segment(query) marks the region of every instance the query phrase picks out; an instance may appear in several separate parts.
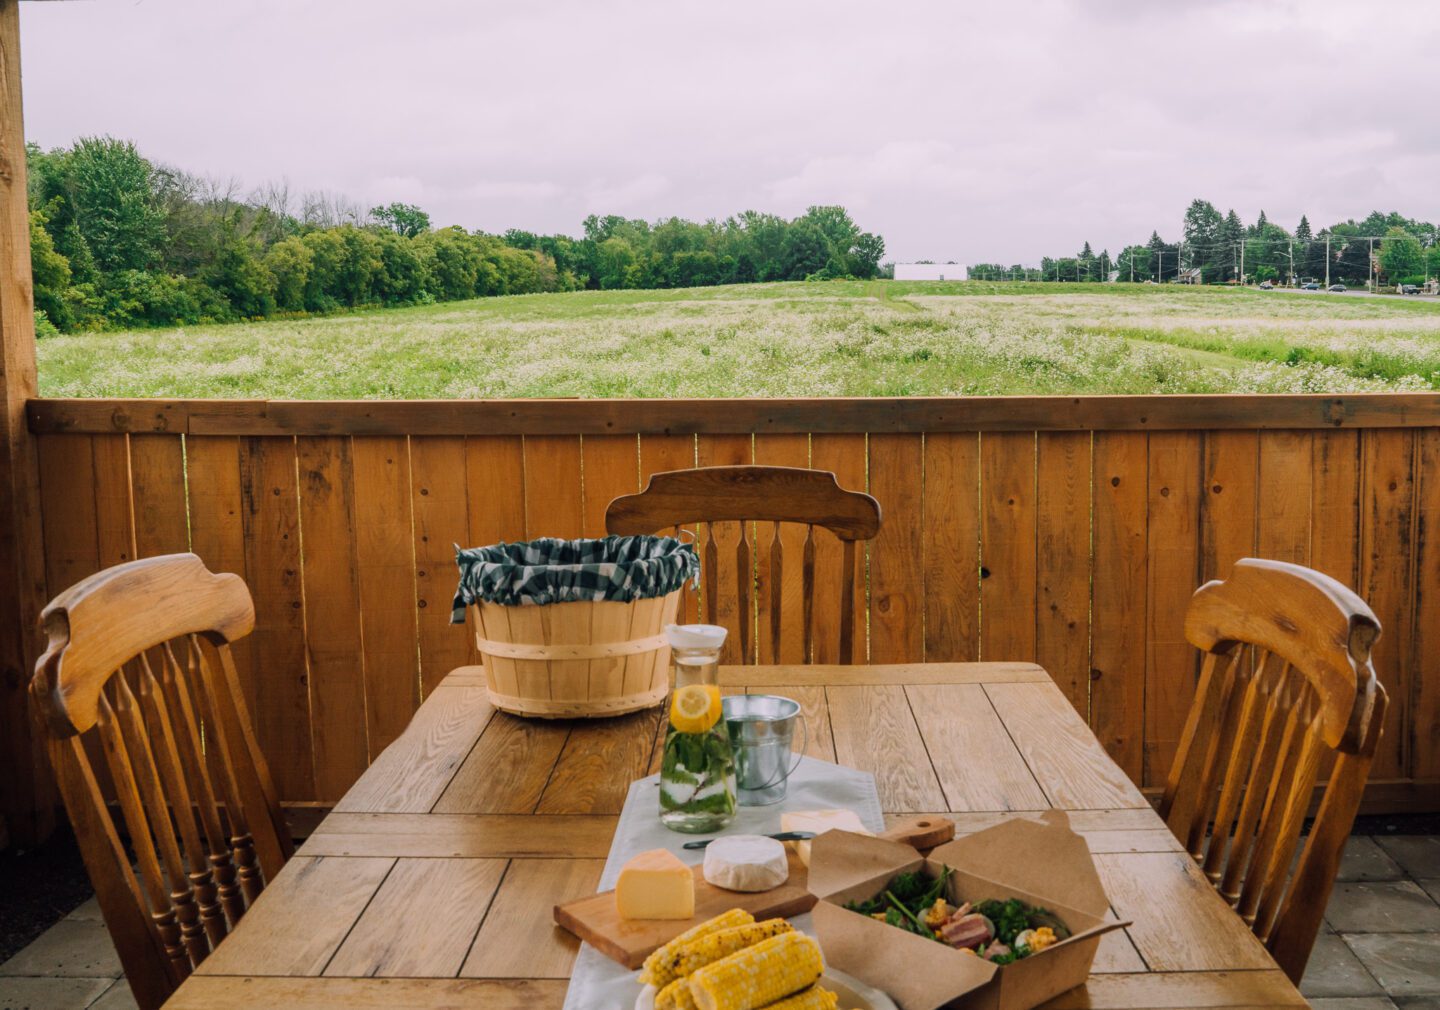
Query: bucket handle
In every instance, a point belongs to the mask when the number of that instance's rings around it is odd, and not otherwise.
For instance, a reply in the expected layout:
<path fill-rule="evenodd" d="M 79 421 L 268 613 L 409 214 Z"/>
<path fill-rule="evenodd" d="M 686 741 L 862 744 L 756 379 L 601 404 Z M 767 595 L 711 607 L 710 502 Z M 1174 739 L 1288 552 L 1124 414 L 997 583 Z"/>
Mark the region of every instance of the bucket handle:
<path fill-rule="evenodd" d="M 802 734 L 802 747 L 790 767 L 773 779 L 755 787 L 747 787 L 757 791 L 773 787 L 783 782 L 787 782 L 789 778 L 798 767 L 808 748 L 809 739 L 808 728 L 808 721 L 802 712 L 798 713 L 801 722 Z"/>

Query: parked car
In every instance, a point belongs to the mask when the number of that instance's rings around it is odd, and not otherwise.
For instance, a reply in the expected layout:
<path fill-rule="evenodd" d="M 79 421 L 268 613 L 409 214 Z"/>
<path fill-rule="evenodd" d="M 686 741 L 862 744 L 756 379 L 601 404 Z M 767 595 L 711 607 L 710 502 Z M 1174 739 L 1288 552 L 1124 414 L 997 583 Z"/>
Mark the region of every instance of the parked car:
<path fill-rule="evenodd" d="M 1329 286 L 1328 291 L 1334 293 L 1343 293 L 1348 290 L 1344 284 L 1336 283 Z"/>
<path fill-rule="evenodd" d="M 1412 284 L 1404 284 L 1399 286 L 1400 294 L 1411 295 L 1416 295 L 1420 293 L 1420 287 Z"/>
<path fill-rule="evenodd" d="M 1312 291 L 1320 291 L 1320 283 L 1311 281 L 1303 285 L 1303 290 Z"/>
<path fill-rule="evenodd" d="M 1274 286 L 1271 282 L 1267 280 L 1260 283 L 1258 288 L 1261 290 L 1273 290 Z"/>

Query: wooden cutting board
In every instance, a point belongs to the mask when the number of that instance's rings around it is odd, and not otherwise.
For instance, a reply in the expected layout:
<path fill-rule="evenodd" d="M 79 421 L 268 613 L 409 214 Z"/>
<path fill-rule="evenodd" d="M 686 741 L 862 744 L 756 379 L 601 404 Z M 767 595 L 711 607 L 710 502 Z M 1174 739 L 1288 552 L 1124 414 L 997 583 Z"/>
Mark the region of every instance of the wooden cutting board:
<path fill-rule="evenodd" d="M 618 915 L 613 889 L 553 907 L 555 922 L 627 968 L 638 969 L 649 954 L 694 925 L 737 907 L 761 919 L 799 915 L 809 911 L 817 900 L 807 889 L 808 870 L 792 850 L 788 854 L 790 874 L 785 884 L 765 892 L 738 892 L 716 887 L 703 879 L 703 865 L 693 866 L 695 885 L 695 916 L 688 920 L 625 920 Z M 954 836 L 954 822 L 941 818 L 928 818 L 896 823 L 881 836 L 910 843 L 924 851 Z"/>

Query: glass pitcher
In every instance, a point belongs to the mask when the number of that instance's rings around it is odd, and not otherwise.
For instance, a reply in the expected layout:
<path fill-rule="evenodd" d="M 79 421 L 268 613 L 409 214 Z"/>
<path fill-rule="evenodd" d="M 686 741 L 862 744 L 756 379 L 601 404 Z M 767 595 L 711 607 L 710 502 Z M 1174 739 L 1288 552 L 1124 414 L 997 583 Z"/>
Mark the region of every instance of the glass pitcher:
<path fill-rule="evenodd" d="M 667 707 L 668 722 L 660 772 L 660 820 L 670 829 L 692 834 L 718 831 L 733 819 L 736 808 L 736 781 L 734 753 L 723 715 L 718 679 L 719 654 L 727 633 L 724 628 L 710 625 L 669 625 L 665 630 L 672 650 L 673 687 Z"/>

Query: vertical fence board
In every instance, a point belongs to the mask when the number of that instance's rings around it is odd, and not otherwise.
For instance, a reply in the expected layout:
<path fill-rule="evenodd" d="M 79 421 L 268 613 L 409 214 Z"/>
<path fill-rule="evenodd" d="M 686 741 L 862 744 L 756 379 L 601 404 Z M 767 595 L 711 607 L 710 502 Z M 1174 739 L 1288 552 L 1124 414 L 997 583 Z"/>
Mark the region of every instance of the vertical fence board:
<path fill-rule="evenodd" d="M 350 440 L 344 436 L 297 438 L 300 497 L 300 518 L 308 664 L 310 673 L 311 731 L 317 800 L 335 803 L 368 765 L 369 756 L 359 587 L 355 537 L 354 479 Z"/>
<path fill-rule="evenodd" d="M 873 434 L 869 436 L 869 493 L 884 503 L 885 520 L 869 551 L 870 613 L 869 657 L 872 663 L 902 663 L 923 655 L 924 629 L 924 595 L 922 545 L 923 511 L 923 436 L 911 434 Z"/>
<path fill-rule="evenodd" d="M 1359 431 L 1322 430 L 1312 433 L 1312 499 L 1310 517 L 1311 566 L 1358 590 L 1359 519 Z"/>
<path fill-rule="evenodd" d="M 40 502 L 43 527 L 47 598 L 53 598 L 62 591 L 100 568 L 93 461 L 92 436 L 85 434 L 44 434 L 37 437 L 40 483 Z"/>
<path fill-rule="evenodd" d="M 1311 432 L 1278 430 L 1259 432 L 1259 454 L 1256 541 L 1256 554 L 1260 557 L 1306 565 L 1311 564 L 1310 519 L 1314 494 L 1313 482 L 1314 446 Z"/>
<path fill-rule="evenodd" d="M 240 447 L 238 438 L 231 436 L 187 436 L 188 500 L 192 549 L 212 571 L 231 573 L 246 578 L 245 536 L 240 471 Z M 252 639 L 247 636 L 233 645 L 232 652 L 249 710 L 253 713 L 257 702 L 258 682 Z"/>
<path fill-rule="evenodd" d="M 255 601 L 256 621 L 252 635 L 258 671 L 264 679 L 253 715 L 256 733 L 281 794 L 292 800 L 314 799 L 314 774 L 305 636 L 295 439 L 287 437 L 246 438 L 242 444 L 241 471 L 247 578 Z"/>
<path fill-rule="evenodd" d="M 567 538 L 575 536 L 583 525 L 583 507 L 581 442 L 579 436 L 524 436 L 526 538 L 554 537 Z"/>
<path fill-rule="evenodd" d="M 1036 569 L 1036 437 L 1034 432 L 985 433 L 980 439 L 981 531 L 981 659 L 1000 661 L 1033 661 L 1035 657 Z"/>
<path fill-rule="evenodd" d="M 363 663 L 366 695 L 367 735 L 371 761 L 403 731 L 419 702 L 419 684 L 408 441 L 404 436 L 357 436 L 352 439 L 356 524 L 357 569 L 362 618 Z"/>
<path fill-rule="evenodd" d="M 1372 779 L 1401 777 L 1406 767 L 1410 672 L 1408 668 L 1411 634 L 1414 492 L 1414 436 L 1404 429 L 1371 429 L 1362 433 L 1361 559 L 1360 594 L 1380 618 L 1384 632 L 1373 650 L 1376 673 L 1392 700 L 1371 772 Z"/>
<path fill-rule="evenodd" d="M 525 539 L 524 459 L 523 442 L 521 436 L 472 436 L 465 439 L 467 499 L 469 542 L 459 545 L 463 547 L 485 546 L 505 541 L 516 541 Z M 481 660 L 475 641 L 476 623 L 474 608 L 470 608 L 465 631 L 468 664 L 479 664 Z M 452 581 L 459 577 L 451 556 L 447 568 Z"/>
<path fill-rule="evenodd" d="M 748 613 L 740 613 L 738 581 L 742 576 L 738 566 L 737 551 L 740 541 L 740 524 L 735 522 L 710 524 L 716 548 L 716 623 L 727 628 L 728 633 L 722 652 L 722 663 L 751 663 L 755 661 L 753 569 L 754 547 L 754 528 L 746 531 L 751 544 L 752 569 L 749 575 L 751 607 Z M 752 435 L 701 435 L 697 443 L 698 466 L 745 465 L 753 462 Z M 749 641 L 749 651 L 742 654 L 742 641 Z M 698 545 L 702 551 L 701 558 L 704 565 L 704 539 Z M 747 637 L 742 639 L 742 621 Z M 699 534 L 704 537 L 704 526 Z"/>
<path fill-rule="evenodd" d="M 692 435 L 641 436 L 640 445 L 640 477 L 639 484 L 642 489 L 647 486 L 653 473 L 695 468 L 696 438 Z M 681 623 L 694 623 L 698 621 L 698 594 L 696 589 L 688 584 L 681 596 L 681 604 L 677 619 Z M 693 527 L 687 528 L 693 542 L 695 531 Z"/>
<path fill-rule="evenodd" d="M 1035 629 L 1036 661 L 1045 668 L 1081 715 L 1088 721 L 1090 680 L 1091 544 L 1091 434 L 1087 432 L 1042 432 L 1037 435 L 1036 466 L 1036 596 Z"/>
<path fill-rule="evenodd" d="M 189 551 L 190 546 L 187 515 L 184 445 L 180 435 L 162 434 L 135 434 L 130 436 L 130 455 L 136 550 L 137 558 Z"/>
<path fill-rule="evenodd" d="M 1418 779 L 1440 779 L 1440 622 L 1436 616 L 1440 601 L 1440 429 L 1429 429 L 1416 433 L 1419 485 L 1417 492 L 1415 616 L 1413 645 L 1410 658 L 1414 689 L 1410 705 L 1412 712 L 1412 755 L 1408 775 Z"/>
<path fill-rule="evenodd" d="M 426 436 L 411 438 L 411 473 L 417 625 L 422 696 L 426 696 L 451 670 L 467 664 L 471 659 L 470 637 L 464 626 L 451 625 L 450 618 L 457 577 L 453 546 L 470 541 L 468 527 L 466 446 L 463 437 Z"/>
<path fill-rule="evenodd" d="M 1103 747 L 1134 781 L 1141 781 L 1143 762 L 1148 574 L 1148 434 L 1141 432 L 1096 432 L 1094 437 L 1093 494 L 1093 575 L 1090 723 Z"/>
<path fill-rule="evenodd" d="M 583 496 L 583 517 L 580 534 L 586 537 L 605 537 L 605 513 L 609 503 L 621 495 L 633 494 L 639 490 L 639 449 L 637 435 L 601 435 L 584 437 L 582 449 Z"/>
<path fill-rule="evenodd" d="M 1184 637 L 1183 617 L 1198 582 L 1200 553 L 1199 493 L 1202 476 L 1202 435 L 1197 432 L 1154 432 L 1149 439 L 1149 476 L 1147 658 L 1145 676 L 1145 785 L 1164 784 L 1196 686 L 1199 653 Z"/>
<path fill-rule="evenodd" d="M 819 663 L 841 662 L 839 650 L 841 619 L 840 613 L 843 549 L 838 539 L 823 532 L 816 539 L 815 579 L 816 583 L 813 611 L 815 643 L 813 661 Z M 868 490 L 866 436 L 862 434 L 830 434 L 811 436 L 811 465 L 813 469 L 833 472 L 842 489 Z M 854 603 L 854 639 L 857 662 L 865 662 L 867 654 L 867 586 L 863 580 L 856 583 Z M 865 571 L 864 551 L 856 551 L 856 572 L 849 573 L 850 579 Z M 887 504 L 881 501 L 882 527 L 891 520 Z"/>
<path fill-rule="evenodd" d="M 775 530 L 773 524 L 761 524 L 757 530 L 757 582 L 759 654 L 762 663 L 802 663 L 806 661 L 803 630 L 803 561 L 806 527 L 798 524 L 782 524 L 780 531 L 782 549 L 781 568 L 781 597 L 780 650 L 776 652 L 771 603 L 772 585 L 772 542 Z M 804 469 L 809 467 L 809 437 L 804 433 L 756 435 L 754 446 L 754 457 L 756 465 L 785 466 Z M 817 530 L 815 536 L 817 542 L 826 533 Z"/>
<path fill-rule="evenodd" d="M 929 661 L 978 661 L 980 625 L 979 436 L 973 433 L 939 433 L 925 435 L 922 545 L 924 574 L 925 626 L 924 658 Z M 881 502 L 882 522 L 886 519 L 886 503 Z"/>
<path fill-rule="evenodd" d="M 98 541 L 102 568 L 133 560 L 136 556 L 129 462 L 129 436 L 122 434 L 93 435 L 93 447 Z"/>
<path fill-rule="evenodd" d="M 1203 434 L 1203 483 L 1199 491 L 1200 519 L 1200 581 L 1227 578 L 1237 560 L 1256 554 L 1257 471 L 1259 462 L 1258 433 L 1253 431 L 1211 431 Z"/>

